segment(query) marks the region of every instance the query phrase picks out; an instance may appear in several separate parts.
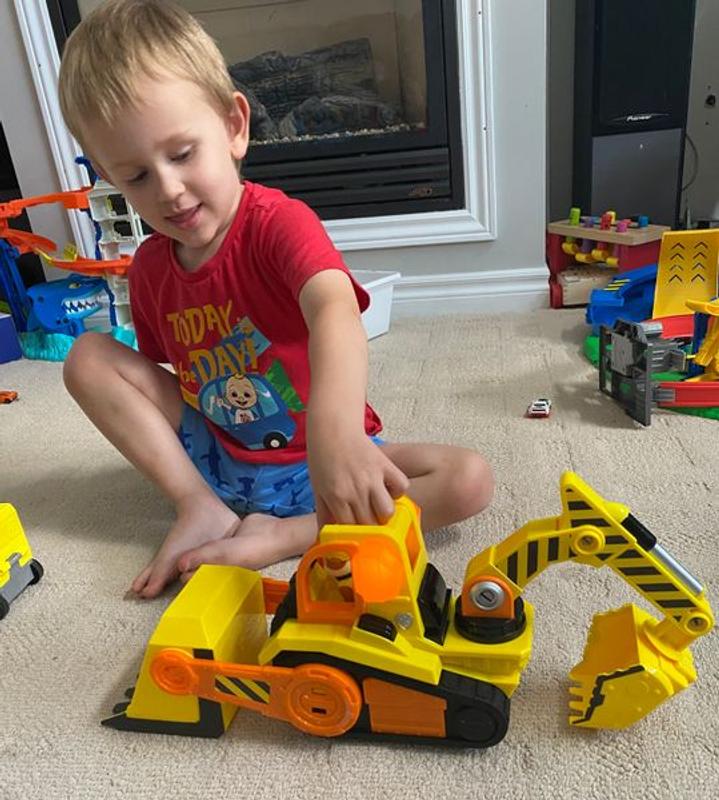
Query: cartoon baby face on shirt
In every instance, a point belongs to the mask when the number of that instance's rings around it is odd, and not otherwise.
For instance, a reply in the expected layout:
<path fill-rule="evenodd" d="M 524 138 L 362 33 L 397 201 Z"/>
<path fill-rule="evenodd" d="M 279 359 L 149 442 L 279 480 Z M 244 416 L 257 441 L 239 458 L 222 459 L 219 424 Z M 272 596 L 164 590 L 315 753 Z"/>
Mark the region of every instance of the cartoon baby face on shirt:
<path fill-rule="evenodd" d="M 234 424 L 240 424 L 254 421 L 257 413 L 252 410 L 256 405 L 258 400 L 256 388 L 249 377 L 240 373 L 236 373 L 227 379 L 224 390 L 224 396 L 216 398 L 216 404 L 231 411 L 234 410 Z"/>
<path fill-rule="evenodd" d="M 225 391 L 225 399 L 234 407 L 238 409 L 248 409 L 253 407 L 257 402 L 257 392 L 251 380 L 245 375 L 237 373 L 227 380 Z"/>

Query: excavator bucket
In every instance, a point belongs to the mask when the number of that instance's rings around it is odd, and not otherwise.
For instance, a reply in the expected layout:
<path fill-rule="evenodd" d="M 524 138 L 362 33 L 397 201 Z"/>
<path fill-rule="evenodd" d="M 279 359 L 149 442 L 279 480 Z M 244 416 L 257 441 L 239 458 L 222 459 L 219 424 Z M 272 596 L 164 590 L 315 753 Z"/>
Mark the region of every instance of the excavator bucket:
<path fill-rule="evenodd" d="M 163 614 L 147 646 L 136 686 L 125 693 L 130 701 L 116 704 L 112 715 L 101 723 L 106 726 L 124 730 L 210 737 L 219 737 L 225 732 L 237 710 L 237 704 L 215 702 L 193 696 L 177 696 L 166 693 L 155 684 L 150 671 L 154 657 L 164 648 L 176 648 L 194 658 L 236 663 L 257 664 L 257 656 L 267 637 L 265 606 L 261 575 L 256 572 L 236 567 L 203 564 Z"/>
<path fill-rule="evenodd" d="M 576 726 L 594 728 L 623 728 L 631 725 L 644 717 L 660 704 L 691 684 L 696 678 L 691 652 L 687 649 L 677 651 L 662 644 L 658 636 L 653 635 L 659 624 L 652 616 L 632 604 L 598 615 L 593 619 L 582 661 L 569 673 L 572 680 L 569 723 Z"/>

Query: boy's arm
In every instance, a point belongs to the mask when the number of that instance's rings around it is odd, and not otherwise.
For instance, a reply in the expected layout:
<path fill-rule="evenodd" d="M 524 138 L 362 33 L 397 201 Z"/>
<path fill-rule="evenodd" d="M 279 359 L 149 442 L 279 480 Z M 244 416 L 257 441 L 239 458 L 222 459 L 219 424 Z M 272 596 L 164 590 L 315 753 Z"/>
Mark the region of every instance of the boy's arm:
<path fill-rule="evenodd" d="M 316 501 L 319 527 L 328 522 L 370 524 L 387 519 L 394 511 L 393 499 L 408 490 L 408 479 L 366 435 L 364 425 L 367 378 L 367 341 L 354 291 L 348 276 L 340 270 L 331 269 L 318 272 L 306 282 L 299 295 L 299 303 L 309 331 L 309 350 L 311 384 L 307 415 L 307 445 L 309 470 Z"/>

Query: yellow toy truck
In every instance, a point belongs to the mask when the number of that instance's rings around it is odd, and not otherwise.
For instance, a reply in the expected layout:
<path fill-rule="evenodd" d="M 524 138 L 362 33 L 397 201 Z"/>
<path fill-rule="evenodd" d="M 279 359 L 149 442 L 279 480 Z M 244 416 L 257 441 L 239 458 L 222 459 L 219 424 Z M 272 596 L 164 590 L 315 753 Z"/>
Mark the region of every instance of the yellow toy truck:
<path fill-rule="evenodd" d="M 383 526 L 326 525 L 289 582 L 272 580 L 238 567 L 203 565 L 164 613 L 148 645 L 135 689 L 103 724 L 119 729 L 207 736 L 221 736 L 240 706 L 279 718 L 312 735 L 387 738 L 485 748 L 501 741 L 509 727 L 509 700 L 530 657 L 534 610 L 521 596 L 525 586 L 550 566 L 567 561 L 611 569 L 661 612 L 663 621 L 632 605 L 595 616 L 582 662 L 571 671 L 570 724 L 577 727 L 620 728 L 633 724 L 697 678 L 688 645 L 710 631 L 715 621 L 701 585 L 657 543 L 656 538 L 622 504 L 604 500 L 575 474 L 566 472 L 561 479 L 562 514 L 529 522 L 498 545 L 487 548 L 468 563 L 462 589 L 455 597 L 428 558 L 419 524 L 419 509 L 407 498 L 398 499 L 394 516 Z"/>
<path fill-rule="evenodd" d="M 37 583 L 43 575 L 43 569 L 39 561 L 34 559 L 30 545 L 25 535 L 18 515 L 14 507 L 8 503 L 0 503 L 0 621 L 6 616 L 14 599 L 22 593 L 28 585 Z"/>

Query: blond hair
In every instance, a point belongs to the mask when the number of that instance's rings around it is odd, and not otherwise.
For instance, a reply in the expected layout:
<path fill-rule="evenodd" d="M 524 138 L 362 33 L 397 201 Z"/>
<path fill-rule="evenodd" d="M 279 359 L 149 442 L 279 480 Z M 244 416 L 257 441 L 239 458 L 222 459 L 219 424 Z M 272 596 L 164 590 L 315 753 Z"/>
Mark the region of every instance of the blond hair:
<path fill-rule="evenodd" d="M 141 101 L 138 85 L 142 78 L 159 79 L 168 74 L 190 81 L 205 91 L 211 103 L 222 113 L 232 110 L 234 87 L 221 53 L 213 40 L 191 14 L 169 0 L 108 0 L 85 17 L 67 41 L 61 63 L 59 81 L 59 96 L 62 113 L 69 130 L 84 148 L 83 132 L 89 119 L 111 125 L 127 107 L 136 107 Z"/>

